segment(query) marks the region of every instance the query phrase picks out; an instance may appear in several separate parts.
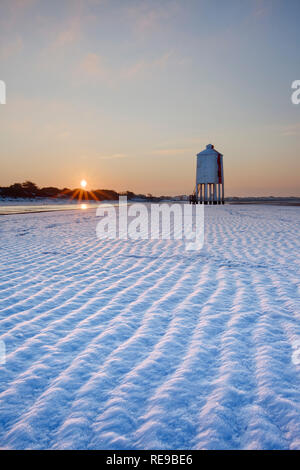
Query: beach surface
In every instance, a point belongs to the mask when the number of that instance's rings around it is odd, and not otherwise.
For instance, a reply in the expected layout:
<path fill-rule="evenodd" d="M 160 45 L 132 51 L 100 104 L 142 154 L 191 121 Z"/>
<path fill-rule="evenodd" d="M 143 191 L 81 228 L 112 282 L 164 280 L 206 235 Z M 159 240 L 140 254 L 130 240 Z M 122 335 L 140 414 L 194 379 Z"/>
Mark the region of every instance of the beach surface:
<path fill-rule="evenodd" d="M 299 207 L 234 205 L 205 207 L 205 244 L 201 251 L 186 251 L 182 240 L 98 240 L 96 234 L 96 209 L 5 215 L 0 217 L 0 340 L 6 353 L 0 365 L 0 448 L 9 449 L 300 449 L 300 364 L 299 243 L 300 211 Z"/>

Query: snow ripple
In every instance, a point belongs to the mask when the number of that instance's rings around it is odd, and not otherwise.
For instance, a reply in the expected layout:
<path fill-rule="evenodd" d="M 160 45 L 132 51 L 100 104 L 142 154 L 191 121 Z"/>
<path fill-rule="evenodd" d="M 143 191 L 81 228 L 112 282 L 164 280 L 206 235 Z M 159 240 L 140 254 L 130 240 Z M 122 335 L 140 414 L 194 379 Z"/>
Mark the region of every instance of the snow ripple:
<path fill-rule="evenodd" d="M 299 209 L 293 207 L 225 206 L 205 208 L 205 247 L 199 252 L 186 252 L 181 241 L 144 241 L 96 240 L 95 229 L 97 220 L 93 211 L 1 216 L 0 283 L 0 338 L 6 345 L 6 364 L 0 365 L 0 444 L 1 448 L 148 449 L 300 449 L 300 366 L 292 362 L 293 345 L 300 337 L 299 280 Z"/>

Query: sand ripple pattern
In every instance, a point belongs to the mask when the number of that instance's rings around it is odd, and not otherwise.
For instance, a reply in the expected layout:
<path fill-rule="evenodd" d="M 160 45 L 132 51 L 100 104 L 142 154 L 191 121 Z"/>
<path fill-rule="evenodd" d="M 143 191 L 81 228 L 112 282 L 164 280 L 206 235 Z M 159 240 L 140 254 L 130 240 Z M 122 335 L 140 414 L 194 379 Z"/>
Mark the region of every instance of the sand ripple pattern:
<path fill-rule="evenodd" d="M 4 216 L 0 219 L 0 338 L 6 345 L 6 364 L 0 365 L 0 447 L 11 449 L 257 449 L 300 449 L 300 366 L 292 362 L 293 346 L 300 337 L 299 272 L 299 207 L 225 206 L 205 208 L 205 246 L 200 252 L 186 252 L 181 241 L 144 241 L 97 240 L 95 233 L 97 219 L 93 210 L 81 213 L 67 212 Z"/>

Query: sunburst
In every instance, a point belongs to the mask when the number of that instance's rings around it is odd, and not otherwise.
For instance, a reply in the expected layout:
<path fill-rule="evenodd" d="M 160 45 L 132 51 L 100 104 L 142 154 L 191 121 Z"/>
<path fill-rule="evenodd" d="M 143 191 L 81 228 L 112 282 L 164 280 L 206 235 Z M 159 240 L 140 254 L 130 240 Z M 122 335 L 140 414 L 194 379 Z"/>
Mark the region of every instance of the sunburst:
<path fill-rule="evenodd" d="M 87 181 L 83 179 L 80 183 L 80 188 L 76 188 L 75 190 L 66 189 L 60 194 L 64 194 L 69 196 L 71 200 L 76 199 L 80 203 L 83 201 L 87 202 L 88 201 L 92 199 L 96 201 L 96 202 L 100 202 L 101 198 L 100 200 L 95 193 L 91 190 L 89 191 L 85 189 L 87 185 Z M 87 204 L 81 204 L 81 205 L 82 210 L 87 208 Z M 101 195 L 101 190 L 100 193 Z"/>

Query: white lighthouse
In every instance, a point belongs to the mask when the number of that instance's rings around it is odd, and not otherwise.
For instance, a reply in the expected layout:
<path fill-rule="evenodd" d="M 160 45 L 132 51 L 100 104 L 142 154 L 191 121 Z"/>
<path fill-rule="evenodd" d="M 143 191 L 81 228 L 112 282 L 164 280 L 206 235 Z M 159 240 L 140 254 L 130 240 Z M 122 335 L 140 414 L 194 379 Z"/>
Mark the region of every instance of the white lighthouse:
<path fill-rule="evenodd" d="M 223 159 L 223 155 L 215 149 L 213 145 L 209 144 L 206 149 L 197 154 L 196 182 L 195 195 L 196 202 L 202 204 L 224 204 L 224 182 Z"/>

